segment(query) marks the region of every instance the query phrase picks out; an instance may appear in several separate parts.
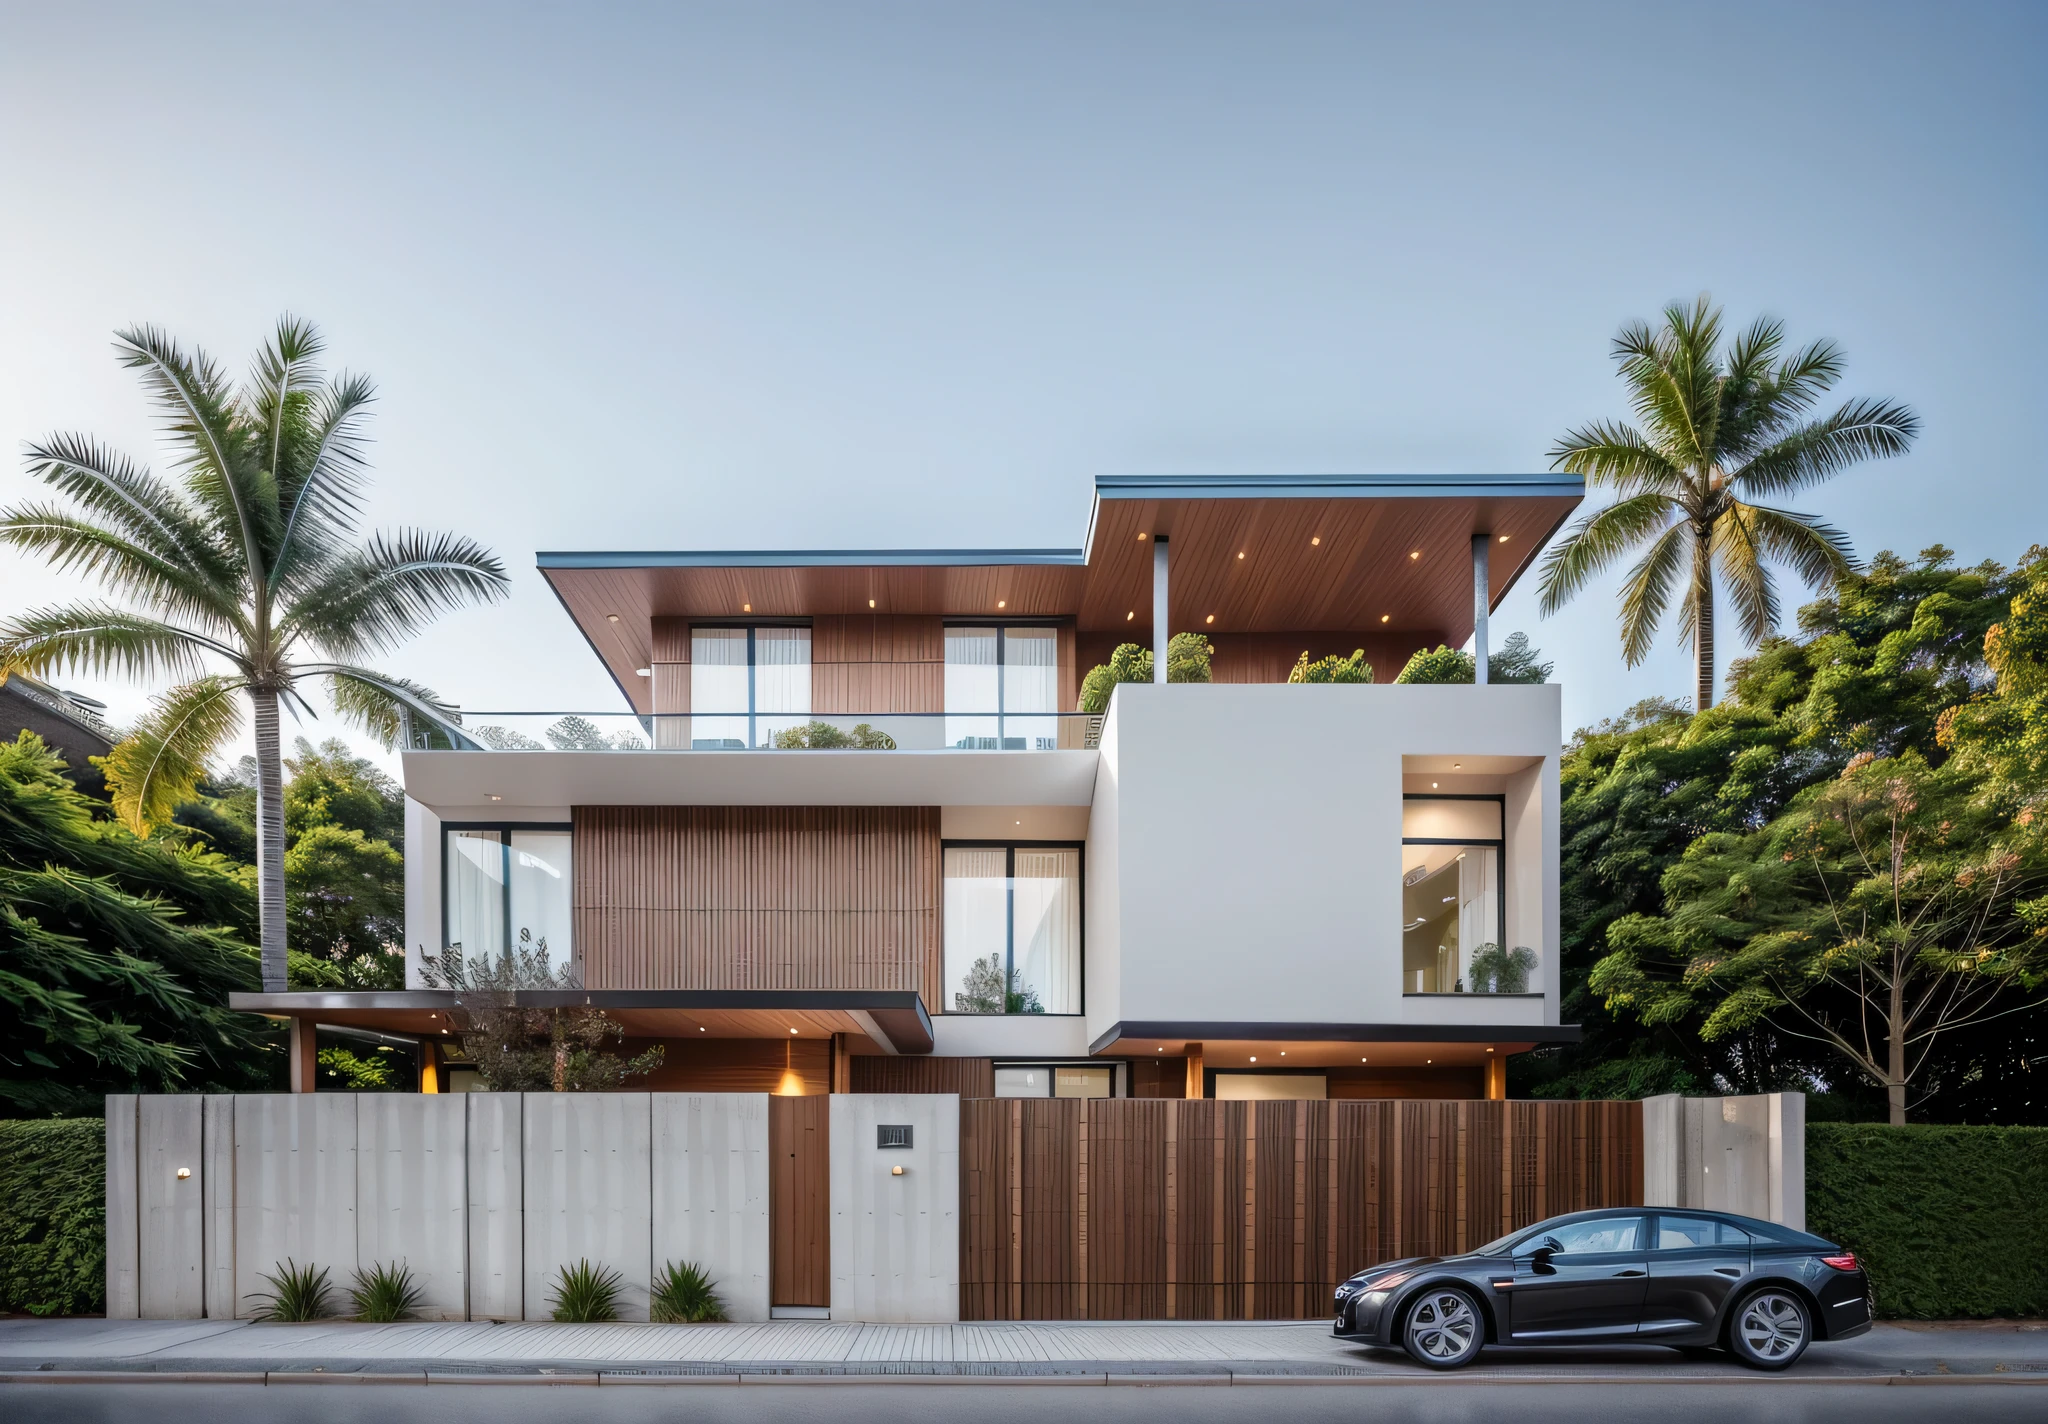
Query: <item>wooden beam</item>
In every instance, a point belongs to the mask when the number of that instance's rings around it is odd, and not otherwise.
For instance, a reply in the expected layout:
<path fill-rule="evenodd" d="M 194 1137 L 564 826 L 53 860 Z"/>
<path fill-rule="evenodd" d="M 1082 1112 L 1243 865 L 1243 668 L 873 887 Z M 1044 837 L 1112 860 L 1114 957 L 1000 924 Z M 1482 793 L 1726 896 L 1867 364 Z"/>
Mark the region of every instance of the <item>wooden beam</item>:
<path fill-rule="evenodd" d="M 289 1021 L 289 1091 L 296 1093 L 309 1093 L 315 1091 L 317 1068 L 316 1026 L 312 1020 L 304 1017 L 294 1016 Z"/>
<path fill-rule="evenodd" d="M 1185 1045 L 1186 1070 L 1185 1099 L 1199 1099 L 1206 1096 L 1203 1062 L 1203 1043 L 1192 1042 Z"/>

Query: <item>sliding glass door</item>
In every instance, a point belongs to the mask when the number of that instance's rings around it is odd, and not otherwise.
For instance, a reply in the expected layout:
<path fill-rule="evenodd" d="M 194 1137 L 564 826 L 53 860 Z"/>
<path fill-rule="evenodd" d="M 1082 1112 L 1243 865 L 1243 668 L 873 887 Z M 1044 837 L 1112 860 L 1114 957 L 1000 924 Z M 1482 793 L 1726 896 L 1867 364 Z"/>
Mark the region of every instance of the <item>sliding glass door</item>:
<path fill-rule="evenodd" d="M 1014 846 L 949 846 L 944 849 L 944 922 L 945 1012 L 978 1014 L 1076 1014 L 1082 1012 L 1081 847 L 1018 845 Z"/>
<path fill-rule="evenodd" d="M 954 625 L 945 629 L 945 681 L 946 745 L 976 750 L 1051 750 L 1058 745 L 1058 636 L 1055 627 Z"/>
<path fill-rule="evenodd" d="M 734 750 L 774 746 L 776 734 L 804 725 L 809 719 L 811 698 L 811 632 L 807 627 L 697 627 L 691 628 L 691 748 L 703 750 Z"/>

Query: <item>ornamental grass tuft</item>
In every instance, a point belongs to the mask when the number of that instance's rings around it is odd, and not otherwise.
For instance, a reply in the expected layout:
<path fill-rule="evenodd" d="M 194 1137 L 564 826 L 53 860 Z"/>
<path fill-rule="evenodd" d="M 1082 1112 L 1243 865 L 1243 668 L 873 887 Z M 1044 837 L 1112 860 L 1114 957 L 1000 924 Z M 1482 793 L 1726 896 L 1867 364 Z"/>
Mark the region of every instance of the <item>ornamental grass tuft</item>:
<path fill-rule="evenodd" d="M 650 1299 L 650 1318 L 657 1323 L 705 1323 L 726 1321 L 727 1315 L 723 1304 L 716 1293 L 714 1281 L 703 1268 L 692 1262 L 671 1262 L 655 1277 Z"/>
<path fill-rule="evenodd" d="M 425 1294 L 402 1263 L 389 1264 L 375 1263 L 368 1272 L 358 1270 L 349 1293 L 354 1310 L 354 1318 L 360 1321 L 384 1323 L 415 1319 Z"/>
<path fill-rule="evenodd" d="M 564 1323 L 590 1323 L 615 1321 L 619 1318 L 617 1308 L 622 1277 L 618 1271 L 594 1265 L 586 1257 L 576 1265 L 561 1267 L 552 1292 L 553 1300 L 552 1320 Z"/>
<path fill-rule="evenodd" d="M 329 1272 L 311 1264 L 301 1267 L 289 1258 L 279 1265 L 276 1274 L 259 1274 L 271 1287 L 270 1291 L 258 1293 L 251 1298 L 265 1303 L 253 1318 L 259 1321 L 279 1323 L 300 1323 L 331 1317 Z"/>

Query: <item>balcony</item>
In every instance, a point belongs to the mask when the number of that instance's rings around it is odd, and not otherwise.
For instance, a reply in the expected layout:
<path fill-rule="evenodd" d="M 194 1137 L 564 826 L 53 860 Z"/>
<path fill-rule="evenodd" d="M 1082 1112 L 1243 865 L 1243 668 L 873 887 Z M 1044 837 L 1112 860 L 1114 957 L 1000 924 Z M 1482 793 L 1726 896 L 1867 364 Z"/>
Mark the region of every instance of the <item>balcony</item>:
<path fill-rule="evenodd" d="M 1033 752 L 1092 750 L 1098 745 L 1102 716 L 1082 713 L 1005 713 L 917 712 L 777 714 L 634 714 L 603 712 L 483 712 L 464 712 L 458 727 L 445 728 L 414 719 L 406 729 L 405 746 L 412 751 L 592 752 L 902 751 Z"/>

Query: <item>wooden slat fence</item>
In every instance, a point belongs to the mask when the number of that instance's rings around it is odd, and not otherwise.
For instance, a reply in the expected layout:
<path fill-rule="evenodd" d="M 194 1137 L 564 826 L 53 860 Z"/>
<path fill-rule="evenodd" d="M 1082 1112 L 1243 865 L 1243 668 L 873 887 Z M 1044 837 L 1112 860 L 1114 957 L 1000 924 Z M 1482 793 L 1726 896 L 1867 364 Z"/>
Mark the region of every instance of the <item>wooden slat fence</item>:
<path fill-rule="evenodd" d="M 962 1320 L 1315 1318 L 1327 1313 L 1335 1283 L 1380 1260 L 1466 1250 L 1558 1212 L 1642 1203 L 1641 1105 L 1628 1102 L 1073 1100 L 990 1099 L 962 1101 Z"/>

